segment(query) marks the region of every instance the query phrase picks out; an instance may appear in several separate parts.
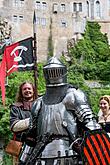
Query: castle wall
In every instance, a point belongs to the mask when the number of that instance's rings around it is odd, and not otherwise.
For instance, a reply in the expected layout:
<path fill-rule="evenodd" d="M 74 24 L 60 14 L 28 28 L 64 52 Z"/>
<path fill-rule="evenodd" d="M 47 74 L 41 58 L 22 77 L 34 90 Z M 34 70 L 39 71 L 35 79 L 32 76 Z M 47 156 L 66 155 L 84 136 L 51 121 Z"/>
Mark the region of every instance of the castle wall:
<path fill-rule="evenodd" d="M 31 0 L 1 0 L 0 3 L 0 13 L 1 17 L 6 18 L 8 21 L 12 26 L 12 38 L 13 42 L 15 42 L 24 39 L 28 37 L 33 36 L 33 14 L 35 9 L 37 20 L 36 30 L 37 40 L 37 53 L 38 61 L 41 61 L 46 60 L 48 52 L 48 41 L 50 36 L 51 36 L 53 43 L 54 51 L 54 55 L 59 56 L 63 53 L 61 52 L 67 52 L 67 41 L 72 38 L 76 41 L 82 37 L 81 35 L 84 31 L 86 23 L 87 20 L 94 21 L 96 21 L 100 23 L 102 32 L 107 34 L 110 40 L 110 6 L 109 1 L 105 0 L 106 1 L 100 0 L 101 1 L 91 0 L 87 0 L 89 1 L 83 0 L 39 0 L 35 1 Z"/>

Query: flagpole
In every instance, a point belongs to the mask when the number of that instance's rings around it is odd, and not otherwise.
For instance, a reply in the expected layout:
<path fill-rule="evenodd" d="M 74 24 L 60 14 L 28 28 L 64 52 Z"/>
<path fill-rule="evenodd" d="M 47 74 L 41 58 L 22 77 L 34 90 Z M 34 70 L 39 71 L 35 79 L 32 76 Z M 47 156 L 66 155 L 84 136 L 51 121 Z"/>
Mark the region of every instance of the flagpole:
<path fill-rule="evenodd" d="M 37 47 L 36 34 L 36 17 L 35 12 L 34 10 L 33 24 L 33 28 L 34 42 L 34 46 L 33 50 L 34 60 L 34 78 L 35 92 L 35 98 L 39 97 L 38 96 L 38 86 L 37 75 L 38 77 L 37 72 Z"/>

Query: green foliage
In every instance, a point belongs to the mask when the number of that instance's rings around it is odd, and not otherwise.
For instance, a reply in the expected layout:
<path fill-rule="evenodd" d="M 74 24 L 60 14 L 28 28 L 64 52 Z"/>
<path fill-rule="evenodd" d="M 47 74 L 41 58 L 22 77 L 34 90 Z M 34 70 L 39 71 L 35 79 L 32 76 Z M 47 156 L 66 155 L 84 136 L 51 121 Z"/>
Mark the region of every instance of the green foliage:
<path fill-rule="evenodd" d="M 39 63 L 38 68 L 38 91 L 39 95 L 42 95 L 45 91 L 45 82 L 43 74 L 43 64 L 41 63 Z"/>
<path fill-rule="evenodd" d="M 107 62 L 98 61 L 95 65 L 96 67 L 96 72 L 95 72 L 98 78 L 99 75 L 100 80 L 109 82 L 110 80 L 110 60 L 107 60 Z"/>
<path fill-rule="evenodd" d="M 86 29 L 84 34 L 84 38 L 78 41 L 74 47 L 69 50 L 72 62 L 72 66 L 77 67 L 78 64 L 80 64 L 80 68 L 81 68 L 80 72 L 83 73 L 84 77 L 84 79 L 89 80 L 93 80 L 91 79 L 98 80 L 102 80 L 106 81 L 110 80 L 110 59 L 110 48 L 108 42 L 108 40 L 106 34 L 102 34 L 100 30 L 100 26 L 98 23 L 94 22 L 87 22 Z"/>
<path fill-rule="evenodd" d="M 79 64 L 76 62 L 75 61 L 73 65 L 69 65 L 68 62 L 67 63 L 65 59 L 62 55 L 61 60 L 67 67 L 67 72 L 68 70 L 67 74 L 67 78 L 69 83 L 76 87 L 86 90 L 88 90 L 88 87 L 85 85 L 84 80 L 83 71 L 80 69 L 82 69 L 80 64 Z"/>
<path fill-rule="evenodd" d="M 5 135 L 9 135 L 10 134 L 9 123 L 9 113 L 8 109 L 3 108 L 5 109 L 3 109 L 2 105 L 0 108 L 1 108 L 0 113 L 0 132 L 2 132 L 1 136 L 4 137 Z M 6 126 L 7 124 L 7 128 Z"/>
<path fill-rule="evenodd" d="M 94 57 L 95 53 L 93 47 L 92 46 L 92 42 L 89 40 L 84 40 L 83 39 L 79 40 L 79 41 L 75 46 L 75 47 L 70 50 L 71 56 L 72 59 L 76 58 L 77 62 L 81 63 L 83 61 L 89 61 L 91 63 L 95 62 L 94 61 Z"/>
<path fill-rule="evenodd" d="M 7 106 L 4 107 L 1 103 L 0 108 L 0 137 L 5 139 L 5 141 L 9 141 L 7 140 L 10 139 L 12 136 L 12 134 L 10 130 L 9 116 L 10 114 L 9 107 Z"/>
<path fill-rule="evenodd" d="M 5 153 L 3 159 L 3 164 L 1 165 L 13 165 L 12 156 Z"/>
<path fill-rule="evenodd" d="M 89 22 L 88 20 L 86 27 L 84 35 L 84 39 L 89 39 L 90 41 L 94 43 L 94 41 L 100 41 L 104 43 L 108 44 L 108 40 L 106 34 L 102 34 L 100 28 L 101 30 L 101 26 L 96 22 Z"/>

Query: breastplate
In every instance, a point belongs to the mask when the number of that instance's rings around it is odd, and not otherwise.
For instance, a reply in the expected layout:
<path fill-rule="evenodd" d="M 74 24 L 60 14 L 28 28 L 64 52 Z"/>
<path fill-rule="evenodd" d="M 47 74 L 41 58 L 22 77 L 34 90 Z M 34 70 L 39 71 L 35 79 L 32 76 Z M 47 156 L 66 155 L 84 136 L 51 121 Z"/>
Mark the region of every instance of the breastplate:
<path fill-rule="evenodd" d="M 67 135 L 67 132 L 62 125 L 63 121 L 66 121 L 69 127 L 73 126 L 72 132 L 75 133 L 76 133 L 77 129 L 76 131 L 76 121 L 74 117 L 74 116 L 71 111 L 65 109 L 67 108 L 65 106 L 62 102 L 57 104 L 51 105 L 46 105 L 43 103 L 42 102 L 42 107 L 40 112 L 39 114 L 38 121 L 37 125 L 38 123 L 38 135 L 42 135 L 47 133 L 48 131 L 51 135 L 51 133 L 57 135 Z"/>
<path fill-rule="evenodd" d="M 68 153 L 71 155 L 73 155 L 73 151 L 71 150 L 70 152 L 69 147 L 70 144 L 68 132 L 66 130 L 63 126 L 62 124 L 65 120 L 68 126 L 68 127 L 74 136 L 77 136 L 77 125 L 73 114 L 68 110 L 66 110 L 66 108 L 64 104 L 62 102 L 57 104 L 51 105 L 45 105 L 43 101 L 42 106 L 41 111 L 40 111 L 38 119 L 38 135 L 42 135 L 42 136 L 48 132 L 55 135 L 55 139 L 50 143 L 46 146 L 42 154 L 42 157 L 45 158 L 58 157 L 58 151 L 62 152 L 61 153 L 61 156 L 65 156 L 65 151 L 68 150 Z M 61 137 L 64 137 L 63 136 L 67 138 L 66 140 L 62 138 L 61 138 L 60 140 L 59 135 L 61 135 Z M 58 135 L 58 139 L 57 137 Z"/>

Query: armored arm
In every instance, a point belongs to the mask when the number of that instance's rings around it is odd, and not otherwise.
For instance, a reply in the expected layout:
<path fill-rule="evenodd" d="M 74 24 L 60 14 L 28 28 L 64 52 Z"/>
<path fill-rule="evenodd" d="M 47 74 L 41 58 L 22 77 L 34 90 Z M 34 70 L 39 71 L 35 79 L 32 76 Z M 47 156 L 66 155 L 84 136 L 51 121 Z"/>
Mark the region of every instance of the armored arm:
<path fill-rule="evenodd" d="M 100 129 L 101 127 L 97 122 L 92 110 L 89 104 L 88 103 L 87 97 L 86 96 L 84 92 L 78 89 L 72 88 L 71 87 L 68 91 L 66 100 L 68 108 L 73 110 L 77 117 L 79 121 L 85 125 L 85 127 L 91 130 Z"/>
<path fill-rule="evenodd" d="M 36 128 L 37 120 L 40 109 L 41 109 L 42 97 L 39 98 L 33 103 L 31 111 L 31 115 L 29 123 L 29 129 L 30 131 Z"/>

